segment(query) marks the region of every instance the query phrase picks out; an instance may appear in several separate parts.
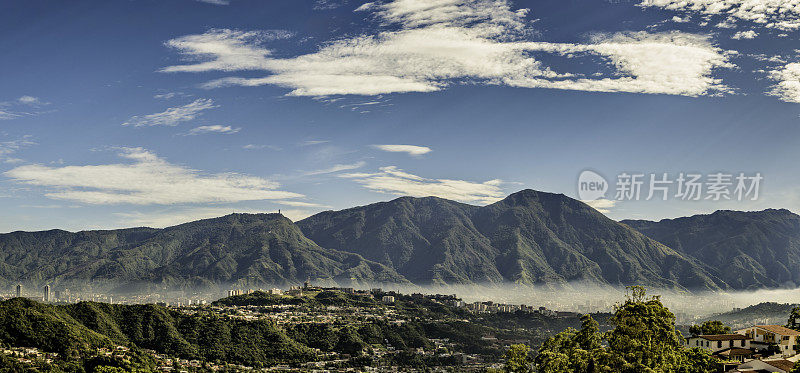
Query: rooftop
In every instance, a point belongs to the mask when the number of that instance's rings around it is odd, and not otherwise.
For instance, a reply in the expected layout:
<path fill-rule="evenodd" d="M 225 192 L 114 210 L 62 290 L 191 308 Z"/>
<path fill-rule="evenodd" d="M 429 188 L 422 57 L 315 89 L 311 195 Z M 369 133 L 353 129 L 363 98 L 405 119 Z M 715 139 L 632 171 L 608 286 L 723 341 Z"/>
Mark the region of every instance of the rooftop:
<path fill-rule="evenodd" d="M 713 335 L 702 335 L 695 337 L 705 339 L 711 341 L 716 341 L 739 340 L 747 340 L 751 338 L 741 334 L 717 334 Z"/>
<path fill-rule="evenodd" d="M 793 330 L 781 325 L 755 325 L 754 327 L 766 330 L 773 333 L 778 334 L 785 336 L 800 336 L 800 331 Z"/>

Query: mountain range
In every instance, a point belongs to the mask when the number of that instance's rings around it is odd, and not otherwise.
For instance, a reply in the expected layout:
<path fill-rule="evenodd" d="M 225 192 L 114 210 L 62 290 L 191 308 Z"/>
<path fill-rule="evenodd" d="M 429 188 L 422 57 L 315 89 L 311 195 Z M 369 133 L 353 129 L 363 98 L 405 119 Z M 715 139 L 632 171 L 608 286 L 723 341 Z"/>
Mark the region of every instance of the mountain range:
<path fill-rule="evenodd" d="M 0 284 L 7 286 L 20 282 L 43 284 L 70 284 L 108 281 L 124 284 L 154 284 L 179 287 L 237 283 L 251 285 L 290 285 L 309 279 L 316 283 L 362 286 L 373 284 L 423 285 L 509 283 L 557 287 L 573 282 L 618 286 L 634 284 L 683 290 L 751 289 L 793 286 L 800 280 L 800 217 L 784 209 L 755 212 L 720 211 L 713 214 L 654 222 L 637 220 L 616 222 L 582 202 L 562 195 L 524 189 L 488 206 L 474 206 L 435 197 L 403 198 L 337 211 L 325 211 L 295 223 L 279 214 L 237 214 L 192 222 L 162 229 L 138 228 L 70 233 L 60 230 L 0 234 Z"/>

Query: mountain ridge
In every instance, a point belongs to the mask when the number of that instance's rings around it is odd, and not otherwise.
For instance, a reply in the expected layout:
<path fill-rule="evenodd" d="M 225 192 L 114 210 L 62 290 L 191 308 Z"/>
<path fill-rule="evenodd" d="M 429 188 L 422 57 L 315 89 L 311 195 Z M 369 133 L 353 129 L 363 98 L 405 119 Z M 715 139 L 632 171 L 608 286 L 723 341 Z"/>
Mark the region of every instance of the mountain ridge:
<path fill-rule="evenodd" d="M 406 197 L 335 211 L 324 211 L 296 222 L 276 213 L 231 214 L 158 229 L 145 227 L 71 232 L 56 229 L 36 232 L 16 231 L 0 235 L 0 285 L 22 282 L 61 284 L 112 281 L 127 283 L 153 283 L 172 287 L 238 284 L 245 286 L 298 284 L 310 278 L 317 283 L 364 286 L 373 283 L 436 285 L 511 283 L 542 286 L 562 286 L 576 281 L 617 287 L 634 284 L 683 290 L 704 290 L 777 288 L 800 282 L 800 217 L 784 209 L 770 209 L 759 212 L 718 211 L 712 214 L 658 221 L 634 220 L 614 221 L 584 203 L 561 194 L 525 189 L 487 206 L 476 206 L 436 197 Z M 737 250 L 731 264 L 725 261 L 724 250 L 697 237 L 714 237 L 717 242 L 736 243 Z M 687 235 L 684 226 L 704 229 L 701 235 Z M 769 266 L 769 260 L 785 258 L 786 266 Z M 748 250 L 747 242 L 760 244 Z"/>

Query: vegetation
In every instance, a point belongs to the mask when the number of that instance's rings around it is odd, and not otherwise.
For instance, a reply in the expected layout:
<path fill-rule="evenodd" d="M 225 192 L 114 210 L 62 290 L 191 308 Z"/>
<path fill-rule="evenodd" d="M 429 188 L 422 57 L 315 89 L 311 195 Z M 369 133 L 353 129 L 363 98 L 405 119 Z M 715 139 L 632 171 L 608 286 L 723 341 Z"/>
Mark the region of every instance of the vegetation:
<path fill-rule="evenodd" d="M 693 325 L 689 328 L 689 332 L 694 336 L 703 335 L 728 334 L 731 332 L 731 328 L 718 320 L 710 320 L 706 321 L 699 325 Z"/>
<path fill-rule="evenodd" d="M 687 256 L 695 258 L 708 266 L 712 275 L 721 279 L 731 288 L 739 290 L 782 287 L 790 284 L 794 287 L 798 280 L 796 274 L 800 272 L 800 216 L 784 209 L 768 209 L 756 212 L 718 211 L 712 214 L 662 220 L 658 222 L 637 220 L 621 221 L 647 236 Z"/>
<path fill-rule="evenodd" d="M 589 316 L 584 316 L 581 330 L 568 329 L 552 337 L 542 345 L 535 359 L 539 372 L 712 372 L 716 371 L 716 365 L 707 352 L 699 348 L 687 349 L 682 348 L 680 333 L 675 329 L 674 316 L 660 301 L 657 296 L 647 297 L 644 288 L 635 286 L 629 288 L 630 292 L 626 301 L 618 306 L 610 322 L 614 328 L 606 333 L 600 333 L 596 322 Z"/>
<path fill-rule="evenodd" d="M 448 297 L 437 298 L 391 293 L 396 298 L 390 309 L 396 322 L 381 316 L 390 311 L 388 306 L 369 297 L 337 291 L 306 291 L 303 296 L 280 296 L 259 292 L 222 299 L 211 306 L 179 311 L 155 305 L 117 305 L 89 302 L 65 305 L 49 305 L 21 298 L 0 302 L 0 343 L 11 346 L 35 347 L 47 352 L 57 352 L 64 362 L 79 361 L 81 366 L 109 364 L 88 359 L 92 351 L 115 346 L 126 346 L 132 349 L 146 349 L 183 359 L 222 363 L 240 364 L 257 368 L 277 364 L 295 365 L 320 358 L 319 352 L 351 355 L 350 365 L 364 358 L 363 364 L 373 364 L 369 354 L 374 349 L 391 349 L 398 352 L 386 356 L 383 363 L 415 367 L 458 364 L 456 353 L 477 354 L 490 361 L 502 359 L 505 349 L 497 340 L 482 338 L 487 335 L 510 340 L 524 340 L 532 344 L 543 342 L 550 330 L 577 325 L 578 320 L 572 316 L 559 318 L 533 314 L 474 315 L 463 309 L 447 305 Z M 351 322 L 289 322 L 278 325 L 270 318 L 244 319 L 236 316 L 236 309 L 247 309 L 251 306 L 267 306 L 256 312 L 270 312 L 270 305 L 279 310 L 288 305 L 300 313 L 328 315 L 337 310 L 353 310 L 377 316 L 372 319 L 353 316 Z M 436 351 L 436 355 L 418 355 L 415 350 Z M 435 340 L 447 340 L 447 347 L 436 348 Z"/>

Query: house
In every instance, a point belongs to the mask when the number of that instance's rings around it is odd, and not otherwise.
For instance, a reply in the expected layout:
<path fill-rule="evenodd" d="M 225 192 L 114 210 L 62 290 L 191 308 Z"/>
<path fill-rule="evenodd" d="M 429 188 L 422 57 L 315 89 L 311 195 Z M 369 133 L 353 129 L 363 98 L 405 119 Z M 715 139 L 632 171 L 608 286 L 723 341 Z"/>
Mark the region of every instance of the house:
<path fill-rule="evenodd" d="M 725 362 L 743 362 L 751 358 L 755 353 L 755 351 L 751 349 L 739 348 L 734 347 L 722 350 L 714 353 L 713 356 L 717 357 Z"/>
<path fill-rule="evenodd" d="M 724 350 L 737 349 L 743 349 L 750 350 L 750 343 L 753 338 L 742 334 L 718 334 L 714 335 L 704 335 L 694 336 L 686 338 L 686 348 L 692 348 L 697 347 L 705 349 L 714 354 Z"/>
<path fill-rule="evenodd" d="M 727 372 L 730 373 L 739 373 L 768 372 L 789 373 L 795 364 L 793 362 L 785 359 L 772 359 L 770 360 L 752 360 L 739 365 L 734 369 Z"/>
<path fill-rule="evenodd" d="M 800 335 L 800 332 L 788 328 L 780 325 L 757 325 L 743 329 L 736 330 L 735 333 L 744 335 L 752 338 L 752 343 L 769 344 L 776 344 L 780 350 L 781 356 L 786 357 L 796 355 L 799 351 L 797 339 Z"/>

